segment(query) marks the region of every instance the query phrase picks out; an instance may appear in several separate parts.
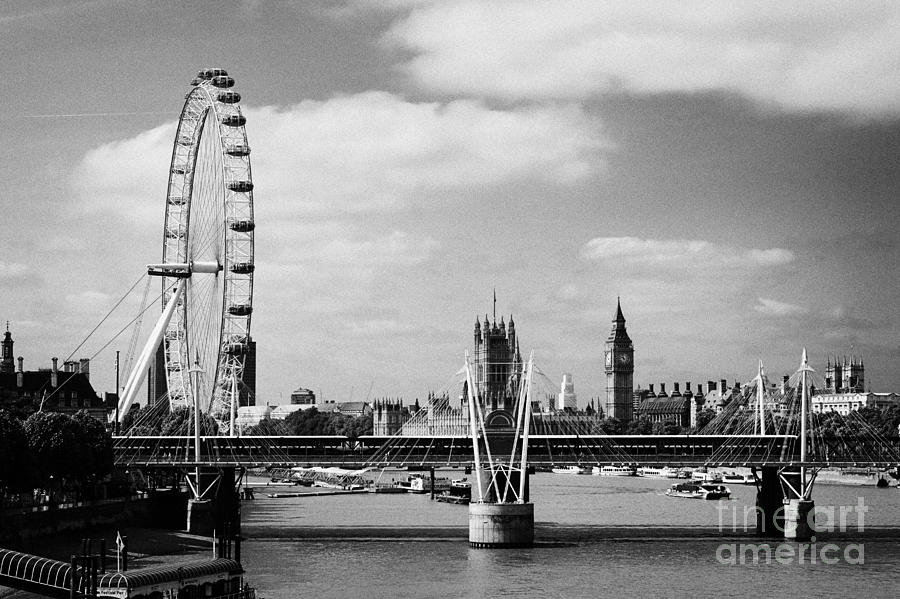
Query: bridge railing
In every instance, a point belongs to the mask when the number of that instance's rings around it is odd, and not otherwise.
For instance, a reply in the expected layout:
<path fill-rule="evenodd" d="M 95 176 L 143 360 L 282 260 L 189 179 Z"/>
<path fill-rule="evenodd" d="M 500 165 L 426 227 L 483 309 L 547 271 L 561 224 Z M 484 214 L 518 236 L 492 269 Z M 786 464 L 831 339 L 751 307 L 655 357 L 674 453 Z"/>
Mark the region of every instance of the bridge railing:
<path fill-rule="evenodd" d="M 354 439 L 341 436 L 205 437 L 201 439 L 201 465 L 220 465 L 256 467 L 333 465 L 350 467 L 369 466 L 460 466 L 472 464 L 474 458 L 471 440 L 466 436 L 442 436 L 404 437 L 365 436 Z M 797 437 L 790 435 L 530 435 L 529 462 L 533 464 L 698 464 L 738 466 L 790 464 L 799 462 Z M 191 437 L 118 437 L 115 447 L 117 464 L 124 466 L 196 466 Z M 864 438 L 849 440 L 845 438 L 821 445 L 807 457 L 810 464 L 852 465 L 895 464 L 885 453 L 883 448 Z M 894 438 L 891 442 L 900 449 L 900 440 Z"/>

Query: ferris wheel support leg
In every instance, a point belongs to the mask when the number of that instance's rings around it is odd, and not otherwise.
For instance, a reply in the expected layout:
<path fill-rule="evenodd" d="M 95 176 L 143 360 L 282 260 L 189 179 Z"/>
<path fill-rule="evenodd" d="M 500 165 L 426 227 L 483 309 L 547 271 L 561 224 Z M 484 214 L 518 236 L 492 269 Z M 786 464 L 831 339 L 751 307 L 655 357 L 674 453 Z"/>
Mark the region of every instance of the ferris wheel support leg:
<path fill-rule="evenodd" d="M 119 422 L 122 422 L 130 407 L 136 398 L 139 389 L 149 367 L 150 361 L 154 356 L 184 291 L 185 279 L 180 279 L 161 316 L 157 322 L 134 367 L 126 383 L 122 396 L 119 401 Z"/>

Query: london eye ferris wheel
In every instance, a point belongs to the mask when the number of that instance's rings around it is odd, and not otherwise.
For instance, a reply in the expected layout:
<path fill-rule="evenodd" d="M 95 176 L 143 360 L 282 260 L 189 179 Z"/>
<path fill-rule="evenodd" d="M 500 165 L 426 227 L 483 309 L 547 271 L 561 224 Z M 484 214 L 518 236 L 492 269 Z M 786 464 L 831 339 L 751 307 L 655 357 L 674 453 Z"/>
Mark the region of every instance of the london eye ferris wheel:
<path fill-rule="evenodd" d="M 234 80 L 223 68 L 201 69 L 186 96 L 175 136 L 168 178 L 162 245 L 162 263 L 147 266 L 149 274 L 162 277 L 164 310 L 135 368 L 144 372 L 157 347 L 163 348 L 170 409 L 194 406 L 213 417 L 219 424 L 220 432 L 234 432 L 234 422 L 244 364 L 249 345 L 253 295 L 254 243 L 253 187 L 249 146 L 238 92 L 233 90 Z M 135 398 L 139 381 L 128 380 L 120 404 L 121 419 Z"/>

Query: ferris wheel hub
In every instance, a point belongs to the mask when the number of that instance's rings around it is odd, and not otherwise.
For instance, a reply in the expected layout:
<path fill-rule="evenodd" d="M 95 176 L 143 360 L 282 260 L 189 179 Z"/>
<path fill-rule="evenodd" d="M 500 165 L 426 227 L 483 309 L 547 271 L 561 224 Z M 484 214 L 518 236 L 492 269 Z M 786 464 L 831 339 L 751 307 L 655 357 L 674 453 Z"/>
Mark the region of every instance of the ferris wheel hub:
<path fill-rule="evenodd" d="M 190 263 L 178 263 L 152 264 L 147 266 L 148 274 L 154 276 L 163 276 L 177 278 L 186 278 L 190 277 L 195 273 L 204 273 L 215 274 L 223 270 L 223 266 L 217 261 L 194 261 Z"/>

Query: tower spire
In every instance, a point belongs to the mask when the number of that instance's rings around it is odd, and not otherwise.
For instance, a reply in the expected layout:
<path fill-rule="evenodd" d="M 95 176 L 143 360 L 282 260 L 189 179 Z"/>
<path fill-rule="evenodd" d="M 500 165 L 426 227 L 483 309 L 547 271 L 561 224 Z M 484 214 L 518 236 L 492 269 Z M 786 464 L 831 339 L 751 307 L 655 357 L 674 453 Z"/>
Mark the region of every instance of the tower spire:
<path fill-rule="evenodd" d="M 622 312 L 620 299 L 621 298 L 617 297 L 617 309 L 615 318 L 613 322 L 616 323 L 624 323 L 625 319 Z"/>
<path fill-rule="evenodd" d="M 495 323 L 496 321 L 496 305 L 497 301 L 496 294 L 496 288 L 494 288 L 493 291 L 493 319 Z"/>

